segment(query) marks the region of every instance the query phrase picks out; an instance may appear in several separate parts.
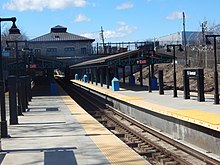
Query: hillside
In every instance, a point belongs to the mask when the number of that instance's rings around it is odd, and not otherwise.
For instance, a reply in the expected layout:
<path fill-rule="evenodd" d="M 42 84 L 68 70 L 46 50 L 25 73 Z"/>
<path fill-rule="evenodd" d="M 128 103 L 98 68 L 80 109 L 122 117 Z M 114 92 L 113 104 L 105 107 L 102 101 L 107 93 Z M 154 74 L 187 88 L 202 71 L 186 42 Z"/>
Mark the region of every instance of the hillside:
<path fill-rule="evenodd" d="M 155 77 L 158 77 L 158 71 L 159 69 L 163 69 L 164 73 L 164 81 L 165 89 L 172 89 L 173 85 L 173 65 L 171 64 L 159 64 L 155 65 Z M 204 82 L 205 80 L 204 84 L 205 92 L 213 92 L 214 90 L 214 75 L 213 70 L 215 69 L 205 68 L 204 71 L 204 78 L 205 76 Z M 182 65 L 176 65 L 177 86 L 178 89 L 183 89 L 183 72 L 184 66 Z M 195 80 L 190 80 L 190 90 L 192 91 L 196 91 L 197 89 L 197 85 Z M 148 67 L 144 68 L 143 69 L 143 74 L 144 82 L 148 82 Z M 138 80 L 139 76 L 139 72 L 135 73 L 136 80 Z M 220 74 L 220 65 L 218 65 L 218 71 Z M 219 81 L 220 83 L 220 78 Z M 220 89 L 220 84 L 219 87 Z"/>

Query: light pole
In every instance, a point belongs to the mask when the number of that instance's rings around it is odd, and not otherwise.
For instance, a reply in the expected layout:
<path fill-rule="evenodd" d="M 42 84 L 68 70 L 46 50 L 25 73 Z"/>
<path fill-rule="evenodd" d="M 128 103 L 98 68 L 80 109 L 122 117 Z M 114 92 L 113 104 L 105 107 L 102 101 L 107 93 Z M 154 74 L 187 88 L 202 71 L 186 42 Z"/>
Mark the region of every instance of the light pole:
<path fill-rule="evenodd" d="M 206 37 L 206 42 L 207 46 L 209 44 L 211 44 L 210 40 L 207 39 L 212 37 L 214 40 L 214 90 L 215 88 L 214 95 L 214 104 L 219 104 L 219 97 L 218 82 L 218 76 L 217 61 L 216 46 L 216 38 L 219 37 L 220 37 L 220 35 L 208 35 L 204 36 Z"/>
<path fill-rule="evenodd" d="M 1 138 L 5 138 L 8 137 L 7 123 L 6 118 L 5 100 L 4 88 L 4 84 L 3 69 L 3 63 L 2 48 L 2 44 L 0 43 L 0 70 L 1 68 L 0 75 L 0 94 L 1 100 L 0 98 L 1 106 Z M 0 18 L 0 41 L 1 43 L 1 22 L 5 22 L 9 21 L 14 23 L 13 24 L 11 28 L 11 32 L 14 33 L 18 32 L 16 30 L 16 24 L 15 26 L 16 18 L 14 17 L 10 17 L 12 18 Z"/>
<path fill-rule="evenodd" d="M 15 47 L 16 63 L 16 81 L 17 89 L 16 87 L 17 93 L 17 107 L 18 115 L 22 115 L 21 104 L 21 98 L 19 90 L 20 86 L 19 81 L 19 60 L 18 55 L 19 57 L 18 50 L 18 45 L 19 43 L 23 43 L 25 44 L 25 48 L 22 51 L 26 52 L 30 50 L 27 47 L 27 40 L 15 40 L 13 41 L 6 41 L 7 46 L 10 47 L 9 44 L 10 43 L 15 43 Z M 14 33 L 9 33 L 12 34 L 16 34 Z"/>
<path fill-rule="evenodd" d="M 185 67 L 188 67 L 188 63 L 187 54 L 186 41 L 187 43 L 186 39 L 186 35 L 185 24 L 185 14 L 183 11 L 183 26 L 184 40 L 184 47 L 185 61 Z"/>
<path fill-rule="evenodd" d="M 170 46 L 171 47 L 173 48 L 173 60 L 174 58 L 173 66 L 174 68 L 173 73 L 174 71 L 173 76 L 174 84 L 173 93 L 173 97 L 177 97 L 177 92 L 176 77 L 176 66 L 175 61 L 176 57 L 175 52 L 176 49 L 174 48 L 179 47 L 179 51 L 183 51 L 182 46 L 181 44 L 170 44 L 172 45 L 167 45 L 167 52 L 171 52 Z"/>

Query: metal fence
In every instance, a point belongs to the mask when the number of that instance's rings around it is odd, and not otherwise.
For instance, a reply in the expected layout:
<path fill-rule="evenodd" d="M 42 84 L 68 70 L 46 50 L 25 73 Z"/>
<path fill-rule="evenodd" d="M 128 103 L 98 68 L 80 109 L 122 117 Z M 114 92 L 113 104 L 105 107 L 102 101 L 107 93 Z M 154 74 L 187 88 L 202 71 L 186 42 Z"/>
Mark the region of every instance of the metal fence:
<path fill-rule="evenodd" d="M 214 50 L 213 45 L 206 46 L 208 45 L 204 44 L 201 44 L 194 42 L 192 44 L 188 45 L 186 45 L 187 59 L 189 67 L 198 67 L 209 68 L 213 68 L 214 66 Z M 185 56 L 184 52 L 179 52 L 177 49 L 176 51 L 176 55 L 178 64 L 186 65 L 185 64 Z M 216 52 L 217 58 L 217 62 L 219 65 L 220 61 L 220 44 L 218 41 L 217 44 L 217 48 Z M 162 45 L 159 45 L 157 51 L 165 53 L 167 53 L 166 49 L 166 45 L 160 46 Z M 172 55 L 172 52 L 168 54 Z"/>

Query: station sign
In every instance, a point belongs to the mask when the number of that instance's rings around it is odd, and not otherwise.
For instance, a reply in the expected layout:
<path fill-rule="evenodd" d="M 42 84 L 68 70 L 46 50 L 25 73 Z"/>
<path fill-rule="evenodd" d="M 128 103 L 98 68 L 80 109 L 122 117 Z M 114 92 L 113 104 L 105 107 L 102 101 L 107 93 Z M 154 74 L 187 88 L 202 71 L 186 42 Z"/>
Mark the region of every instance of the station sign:
<path fill-rule="evenodd" d="M 142 65 L 147 64 L 147 60 L 145 59 L 141 59 L 143 60 L 137 60 L 137 64 L 138 64 Z"/>
<path fill-rule="evenodd" d="M 197 71 L 195 70 L 192 71 L 188 70 L 187 72 L 187 76 L 188 76 L 192 77 L 197 76 Z"/>
<path fill-rule="evenodd" d="M 33 69 L 37 68 L 37 64 L 30 64 L 30 68 Z"/>
<path fill-rule="evenodd" d="M 202 68 L 187 68 L 183 69 L 183 79 L 184 95 L 184 99 L 190 99 L 190 81 L 188 80 L 192 79 L 196 80 L 197 84 L 197 89 L 198 95 L 197 100 L 201 102 L 204 101 L 205 101 L 204 90 L 204 69 Z"/>

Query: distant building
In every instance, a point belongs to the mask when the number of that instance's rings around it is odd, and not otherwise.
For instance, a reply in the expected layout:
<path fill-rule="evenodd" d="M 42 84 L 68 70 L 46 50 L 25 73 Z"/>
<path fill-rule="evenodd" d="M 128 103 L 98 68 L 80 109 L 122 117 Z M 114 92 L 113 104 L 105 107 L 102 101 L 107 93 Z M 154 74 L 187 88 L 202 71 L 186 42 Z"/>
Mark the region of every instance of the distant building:
<path fill-rule="evenodd" d="M 74 34 L 68 33 L 66 27 L 63 27 L 59 25 L 56 26 L 51 28 L 51 29 L 50 33 L 43 35 L 28 41 L 29 48 L 33 50 L 34 55 L 39 56 L 45 56 L 63 58 L 67 58 L 71 57 L 78 58 L 89 55 L 92 53 L 92 44 L 95 40 L 94 39 L 90 39 L 85 37 Z"/>
<path fill-rule="evenodd" d="M 159 41 L 159 45 L 164 46 L 168 44 L 182 44 L 183 46 L 184 42 L 184 32 L 182 31 L 180 32 L 178 32 L 164 36 L 157 38 L 156 41 Z M 196 31 L 186 31 L 186 44 L 188 45 L 192 45 L 202 43 L 204 38 L 204 34 L 202 32 Z M 213 34 L 212 32 L 208 32 L 209 34 Z M 207 32 L 206 33 L 207 35 Z"/>

